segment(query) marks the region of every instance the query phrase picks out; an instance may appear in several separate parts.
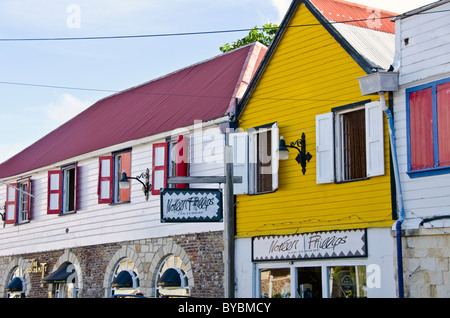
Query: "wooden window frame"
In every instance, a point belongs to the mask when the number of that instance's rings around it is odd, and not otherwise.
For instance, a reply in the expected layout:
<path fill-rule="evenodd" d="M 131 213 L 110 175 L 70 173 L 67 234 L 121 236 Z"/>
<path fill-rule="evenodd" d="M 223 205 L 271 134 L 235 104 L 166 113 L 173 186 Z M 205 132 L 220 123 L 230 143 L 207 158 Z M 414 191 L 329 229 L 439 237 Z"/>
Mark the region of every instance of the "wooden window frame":
<path fill-rule="evenodd" d="M 439 156 L 440 146 L 440 140 L 447 140 L 440 135 L 439 122 L 440 121 L 438 99 L 438 86 L 450 84 L 450 78 L 445 78 L 439 80 L 405 89 L 406 107 L 407 152 L 407 173 L 409 177 L 413 178 L 445 174 L 450 173 L 450 162 L 445 165 L 441 165 Z M 430 117 L 432 122 L 429 128 L 432 134 L 432 154 L 427 154 L 432 157 L 432 167 L 415 167 L 415 163 L 413 161 L 413 145 L 414 141 L 413 130 L 413 121 L 412 117 L 414 114 L 413 106 L 411 102 L 411 94 L 427 90 L 431 90 L 431 113 Z M 423 148 L 422 151 L 426 151 Z"/>

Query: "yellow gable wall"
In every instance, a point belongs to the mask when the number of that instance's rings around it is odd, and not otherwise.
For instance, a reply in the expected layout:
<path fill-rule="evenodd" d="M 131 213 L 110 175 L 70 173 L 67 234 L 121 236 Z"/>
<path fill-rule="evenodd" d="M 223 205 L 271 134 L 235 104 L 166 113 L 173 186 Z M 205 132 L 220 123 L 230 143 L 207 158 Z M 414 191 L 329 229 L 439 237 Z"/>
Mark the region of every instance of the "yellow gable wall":
<path fill-rule="evenodd" d="M 362 69 L 318 22 L 305 6 L 301 4 L 289 25 L 317 25 L 288 28 L 280 42 L 240 117 L 239 126 L 245 129 L 277 121 L 280 135 L 289 143 L 299 139 L 304 131 L 306 138 L 306 151 L 314 155 L 306 168 L 306 175 L 301 174 L 301 166 L 295 161 L 296 149 L 290 149 L 289 160 L 280 160 L 278 190 L 272 193 L 256 195 L 237 195 L 236 229 L 238 237 L 245 237 L 274 234 L 288 234 L 326 230 L 392 226 L 392 222 L 387 119 L 384 117 L 385 139 L 385 175 L 364 180 L 337 184 L 316 184 L 315 115 L 330 112 L 332 108 L 368 99 L 379 100 L 376 96 L 361 96 L 357 77 L 367 75 Z"/>

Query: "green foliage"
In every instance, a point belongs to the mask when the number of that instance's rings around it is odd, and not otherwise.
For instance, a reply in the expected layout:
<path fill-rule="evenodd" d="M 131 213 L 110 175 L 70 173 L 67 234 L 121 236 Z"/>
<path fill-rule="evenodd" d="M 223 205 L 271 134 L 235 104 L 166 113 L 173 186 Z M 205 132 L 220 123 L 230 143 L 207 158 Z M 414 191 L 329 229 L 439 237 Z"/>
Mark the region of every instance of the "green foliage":
<path fill-rule="evenodd" d="M 256 26 L 251 30 L 247 36 L 232 43 L 231 44 L 227 43 L 220 47 L 220 51 L 224 53 L 257 41 L 267 46 L 270 45 L 279 27 L 278 25 L 270 23 L 265 23 L 261 29 Z"/>

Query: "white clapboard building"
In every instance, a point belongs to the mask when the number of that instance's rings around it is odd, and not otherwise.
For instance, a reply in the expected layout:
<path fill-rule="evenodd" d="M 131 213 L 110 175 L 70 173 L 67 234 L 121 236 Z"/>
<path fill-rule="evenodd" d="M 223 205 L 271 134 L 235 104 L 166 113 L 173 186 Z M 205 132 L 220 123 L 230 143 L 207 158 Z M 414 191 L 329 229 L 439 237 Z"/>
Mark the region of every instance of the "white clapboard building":
<path fill-rule="evenodd" d="M 220 188 L 220 184 L 168 184 L 167 179 L 172 176 L 224 176 L 223 153 L 225 142 L 223 130 L 234 113 L 237 100 L 242 96 L 267 49 L 258 42 L 190 66 L 100 100 L 86 110 L 0 165 L 0 199 L 4 226 L 0 226 L 0 297 L 108 297 L 119 294 L 143 294 L 150 297 L 172 294 L 196 296 L 223 297 L 223 222 L 219 219 L 199 219 L 195 222 L 175 222 L 162 219 L 160 206 L 162 189 L 176 187 L 182 189 L 204 187 Z M 125 173 L 129 184 L 120 185 Z M 146 193 L 147 178 L 149 185 Z"/>

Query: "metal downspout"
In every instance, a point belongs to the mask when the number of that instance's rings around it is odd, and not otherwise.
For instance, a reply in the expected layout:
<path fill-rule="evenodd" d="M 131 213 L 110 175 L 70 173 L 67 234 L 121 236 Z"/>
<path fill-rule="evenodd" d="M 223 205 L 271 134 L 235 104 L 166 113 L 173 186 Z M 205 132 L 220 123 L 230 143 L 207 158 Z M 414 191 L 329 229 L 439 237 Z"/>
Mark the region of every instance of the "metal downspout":
<path fill-rule="evenodd" d="M 382 104 L 383 110 L 387 116 L 389 129 L 389 135 L 392 155 L 396 192 L 398 200 L 399 210 L 399 217 L 396 223 L 397 254 L 398 280 L 398 286 L 399 298 L 404 298 L 403 268 L 402 251 L 401 228 L 405 218 L 405 213 L 402 194 L 399 172 L 395 140 L 395 136 L 393 119 L 391 110 L 386 106 L 385 92 L 379 92 L 380 100 Z"/>

